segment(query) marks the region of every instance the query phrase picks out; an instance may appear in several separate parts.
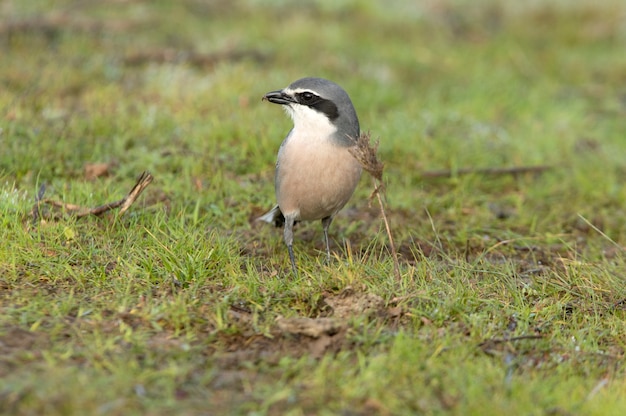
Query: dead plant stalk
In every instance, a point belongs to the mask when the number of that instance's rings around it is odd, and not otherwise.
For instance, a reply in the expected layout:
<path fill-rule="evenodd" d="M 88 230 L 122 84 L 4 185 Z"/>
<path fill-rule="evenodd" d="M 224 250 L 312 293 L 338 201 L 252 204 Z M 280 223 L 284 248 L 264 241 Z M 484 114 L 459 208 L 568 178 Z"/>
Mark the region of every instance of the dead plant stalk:
<path fill-rule="evenodd" d="M 370 142 L 371 135 L 368 131 L 367 133 L 361 133 L 359 137 L 355 140 L 355 146 L 350 149 L 351 153 L 368 173 L 372 176 L 374 183 L 374 190 L 370 196 L 370 201 L 375 195 L 378 201 L 382 217 L 388 237 L 393 259 L 395 277 L 399 280 L 401 279 L 398 257 L 393 238 L 390 225 L 387 217 L 383 199 L 383 195 L 385 190 L 383 180 L 384 163 L 379 160 L 377 156 L 377 152 L 379 141 L 372 145 Z"/>

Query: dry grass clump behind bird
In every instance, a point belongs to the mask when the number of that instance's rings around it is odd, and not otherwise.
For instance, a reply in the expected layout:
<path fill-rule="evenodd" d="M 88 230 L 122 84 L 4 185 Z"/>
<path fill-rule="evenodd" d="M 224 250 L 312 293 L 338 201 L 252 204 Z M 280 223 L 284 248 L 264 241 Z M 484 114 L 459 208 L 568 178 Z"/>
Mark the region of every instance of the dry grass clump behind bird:
<path fill-rule="evenodd" d="M 394 270 L 395 275 L 398 280 L 401 278 L 397 253 L 387 215 L 386 215 L 383 197 L 385 190 L 383 179 L 384 163 L 378 159 L 377 152 L 379 144 L 378 139 L 373 145 L 371 142 L 371 132 L 362 132 L 355 140 L 355 146 L 350 149 L 351 154 L 355 157 L 365 171 L 371 175 L 374 181 L 374 190 L 370 196 L 370 200 L 376 197 L 378 201 L 382 217 L 389 240 L 390 247 L 393 258 Z"/>

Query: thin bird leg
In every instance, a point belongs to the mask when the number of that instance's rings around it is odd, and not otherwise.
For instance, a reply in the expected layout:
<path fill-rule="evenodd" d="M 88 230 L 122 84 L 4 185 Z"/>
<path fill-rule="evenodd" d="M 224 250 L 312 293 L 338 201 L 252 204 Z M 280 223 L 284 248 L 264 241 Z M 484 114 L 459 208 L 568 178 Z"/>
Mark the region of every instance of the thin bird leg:
<path fill-rule="evenodd" d="M 290 260 L 294 274 L 297 278 L 298 274 L 295 259 L 293 248 L 293 227 L 296 219 L 292 216 L 285 216 L 284 233 L 284 241 L 287 246 Z"/>
<path fill-rule="evenodd" d="M 331 217 L 333 216 L 329 216 L 322 219 L 322 223 L 326 248 L 327 259 L 327 263 L 330 263 L 330 258 L 331 260 L 330 254 L 329 241 L 328 230 L 333 218 Z"/>

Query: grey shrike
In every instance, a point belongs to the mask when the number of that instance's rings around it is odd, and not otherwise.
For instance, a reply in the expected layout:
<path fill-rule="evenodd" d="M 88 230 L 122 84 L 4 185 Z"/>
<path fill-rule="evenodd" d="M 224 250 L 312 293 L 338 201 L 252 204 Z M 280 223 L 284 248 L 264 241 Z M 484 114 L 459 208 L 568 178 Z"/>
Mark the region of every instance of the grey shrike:
<path fill-rule="evenodd" d="M 334 216 L 348 202 L 358 183 L 361 175 L 361 166 L 348 150 L 354 146 L 360 133 L 358 118 L 350 98 L 342 87 L 326 79 L 309 77 L 297 80 L 284 89 L 266 93 L 262 99 L 275 104 L 280 104 L 293 121 L 294 126 L 282 143 L 278 152 L 275 175 L 275 189 L 277 205 L 259 219 L 280 226 L 284 226 L 284 241 L 287 246 L 290 260 L 295 276 L 297 271 L 293 248 L 293 225 L 299 221 L 321 220 L 326 247 L 327 260 L 330 260 L 328 230 Z"/>

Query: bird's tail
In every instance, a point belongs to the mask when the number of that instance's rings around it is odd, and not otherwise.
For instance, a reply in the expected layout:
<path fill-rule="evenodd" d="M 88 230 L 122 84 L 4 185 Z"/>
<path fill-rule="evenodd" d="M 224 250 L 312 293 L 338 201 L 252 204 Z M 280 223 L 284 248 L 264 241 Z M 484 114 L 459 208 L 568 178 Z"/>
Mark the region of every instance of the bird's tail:
<path fill-rule="evenodd" d="M 272 209 L 257 219 L 268 223 L 273 224 L 277 227 L 281 227 L 284 226 L 285 218 L 278 205 L 275 205 Z"/>

